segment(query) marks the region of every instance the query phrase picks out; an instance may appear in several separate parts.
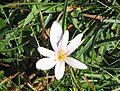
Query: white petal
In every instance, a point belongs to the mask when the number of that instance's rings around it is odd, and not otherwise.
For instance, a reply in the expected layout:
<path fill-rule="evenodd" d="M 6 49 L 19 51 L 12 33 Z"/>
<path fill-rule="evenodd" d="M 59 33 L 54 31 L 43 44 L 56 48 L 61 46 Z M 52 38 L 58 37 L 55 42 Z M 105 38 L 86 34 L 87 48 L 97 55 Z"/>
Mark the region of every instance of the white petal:
<path fill-rule="evenodd" d="M 50 36 L 50 40 L 52 47 L 54 50 L 55 51 L 57 52 L 58 50 L 58 42 L 60 41 L 62 34 L 62 28 L 58 22 L 56 21 L 54 21 L 51 27 Z"/>
<path fill-rule="evenodd" d="M 63 76 L 64 75 L 65 67 L 65 62 L 57 62 L 56 66 L 55 67 L 55 75 L 56 79 L 60 80 Z"/>
<path fill-rule="evenodd" d="M 81 39 L 83 35 L 82 33 L 80 34 L 79 34 L 73 39 L 72 39 L 68 45 L 67 49 L 67 53 L 69 56 L 72 52 L 76 51 L 74 50 L 76 49 L 80 46 L 82 42 L 81 43 Z"/>
<path fill-rule="evenodd" d="M 55 52 L 50 50 L 43 47 L 38 47 L 38 50 L 41 55 L 48 57 L 54 57 L 55 56 Z"/>
<path fill-rule="evenodd" d="M 44 58 L 39 60 L 38 60 L 36 64 L 36 67 L 37 69 L 46 70 L 50 69 L 55 66 L 56 62 L 56 60 L 52 58 Z"/>
<path fill-rule="evenodd" d="M 68 60 L 65 62 L 74 68 L 83 69 L 87 69 L 87 66 L 83 63 L 73 58 L 69 57 L 68 56 Z"/>
<path fill-rule="evenodd" d="M 60 49 L 62 49 L 66 50 L 67 48 L 68 41 L 69 37 L 69 33 L 68 30 L 66 30 L 62 38 L 61 42 L 59 46 Z"/>

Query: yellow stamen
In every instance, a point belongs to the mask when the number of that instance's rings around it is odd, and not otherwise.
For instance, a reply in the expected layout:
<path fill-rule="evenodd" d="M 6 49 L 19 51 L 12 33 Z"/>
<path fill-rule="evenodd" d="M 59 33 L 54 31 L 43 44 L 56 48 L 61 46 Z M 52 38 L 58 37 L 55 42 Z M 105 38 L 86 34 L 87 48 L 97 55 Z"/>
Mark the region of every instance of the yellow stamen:
<path fill-rule="evenodd" d="M 57 56 L 57 60 L 61 61 L 65 61 L 67 59 L 67 55 L 66 52 L 61 49 L 61 50 L 58 51 Z"/>

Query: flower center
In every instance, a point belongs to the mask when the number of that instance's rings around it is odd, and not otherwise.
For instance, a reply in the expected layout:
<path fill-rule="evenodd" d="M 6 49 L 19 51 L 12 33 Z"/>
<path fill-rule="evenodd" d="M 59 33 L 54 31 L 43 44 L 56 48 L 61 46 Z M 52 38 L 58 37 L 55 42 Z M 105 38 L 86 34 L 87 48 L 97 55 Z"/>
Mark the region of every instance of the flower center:
<path fill-rule="evenodd" d="M 65 61 L 67 59 L 67 55 L 66 52 L 61 49 L 62 50 L 59 50 L 56 56 L 57 56 L 57 60 L 61 61 Z"/>

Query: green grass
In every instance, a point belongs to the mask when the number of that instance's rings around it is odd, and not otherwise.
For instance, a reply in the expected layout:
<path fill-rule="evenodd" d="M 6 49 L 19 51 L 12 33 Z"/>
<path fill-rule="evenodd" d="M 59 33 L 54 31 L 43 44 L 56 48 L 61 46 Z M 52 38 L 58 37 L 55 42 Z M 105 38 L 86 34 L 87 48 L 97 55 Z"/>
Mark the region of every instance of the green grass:
<path fill-rule="evenodd" d="M 6 1 L 2 0 L 4 1 L 0 1 L 0 91 L 38 91 L 42 90 L 49 91 L 105 91 L 120 91 L 120 1 L 118 0 L 64 0 L 66 1 L 61 0 L 57 1 L 58 0 L 12 0 Z M 38 60 L 42 57 L 37 50 L 38 45 L 51 49 L 48 30 L 49 31 L 52 24 L 54 20 L 59 20 L 61 25 L 64 30 L 70 30 L 70 39 L 74 38 L 78 34 L 82 32 L 84 33 L 82 45 L 71 55 L 75 58 L 81 61 L 87 65 L 89 69 L 83 70 L 79 70 L 71 68 L 67 64 L 65 74 L 63 78 L 59 81 L 54 78 L 54 68 L 46 71 L 37 70 L 35 65 Z"/>

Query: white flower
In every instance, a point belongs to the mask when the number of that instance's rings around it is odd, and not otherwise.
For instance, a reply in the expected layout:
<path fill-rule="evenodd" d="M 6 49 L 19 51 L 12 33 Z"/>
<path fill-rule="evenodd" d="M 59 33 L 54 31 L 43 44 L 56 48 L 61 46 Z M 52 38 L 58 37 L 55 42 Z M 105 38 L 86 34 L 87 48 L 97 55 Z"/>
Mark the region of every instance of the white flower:
<path fill-rule="evenodd" d="M 67 29 L 64 33 L 63 35 L 62 32 L 62 28 L 58 22 L 56 21 L 54 21 L 51 28 L 50 35 L 50 40 L 52 47 L 54 51 L 47 49 L 43 47 L 38 47 L 38 49 L 39 53 L 46 57 L 47 58 L 43 58 L 37 61 L 39 62 L 36 63 L 36 67 L 37 69 L 46 70 L 50 69 L 55 66 L 55 76 L 57 80 L 58 78 L 58 80 L 62 78 L 64 74 L 65 68 L 65 62 L 71 66 L 75 68 L 82 69 L 87 69 L 87 66 L 81 62 L 69 56 L 70 54 L 74 52 L 76 48 L 78 48 L 81 43 L 81 39 L 83 35 L 82 33 L 77 35 L 77 36 L 68 43 L 69 35 L 69 33 Z"/>

